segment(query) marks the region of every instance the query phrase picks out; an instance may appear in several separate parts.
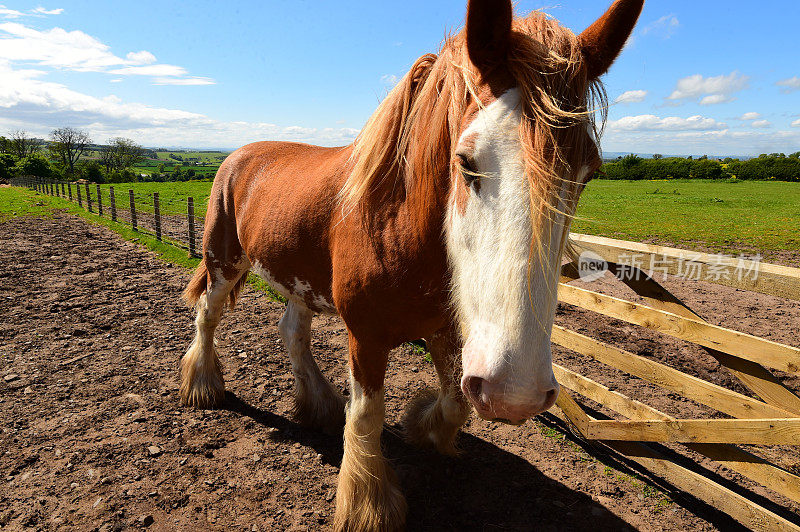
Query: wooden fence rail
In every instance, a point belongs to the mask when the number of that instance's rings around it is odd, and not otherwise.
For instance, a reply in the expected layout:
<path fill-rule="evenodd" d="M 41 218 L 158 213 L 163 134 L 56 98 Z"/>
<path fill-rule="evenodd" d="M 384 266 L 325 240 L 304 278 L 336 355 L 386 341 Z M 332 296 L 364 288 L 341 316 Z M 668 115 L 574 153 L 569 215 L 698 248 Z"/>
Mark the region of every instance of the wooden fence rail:
<path fill-rule="evenodd" d="M 553 343 L 711 408 L 731 418 L 677 419 L 556 363 L 553 371 L 564 389 L 557 402 L 563 416 L 583 438 L 599 442 L 740 521 L 743 525 L 756 530 L 800 530 L 800 519 L 787 520 L 749 498 L 733 492 L 706 475 L 688 469 L 643 442 L 678 443 L 788 498 L 800 503 L 800 476 L 735 445 L 800 445 L 800 398 L 764 366 L 791 374 L 800 372 L 800 349 L 708 323 L 671 292 L 655 281 L 644 269 L 657 263 L 659 273 L 685 274 L 691 261 L 695 278 L 800 301 L 800 269 L 667 248 L 584 235 L 570 235 L 581 260 L 564 266 L 558 290 L 560 302 L 650 329 L 654 332 L 699 345 L 761 399 L 756 399 L 693 376 L 666 365 L 557 325 L 552 330 Z M 644 305 L 567 284 L 579 279 L 586 250 L 606 261 L 606 268 L 645 301 Z M 572 393 L 601 405 L 627 419 L 600 419 L 588 414 Z M 749 275 L 703 276 L 714 267 L 716 272 L 743 268 Z"/>

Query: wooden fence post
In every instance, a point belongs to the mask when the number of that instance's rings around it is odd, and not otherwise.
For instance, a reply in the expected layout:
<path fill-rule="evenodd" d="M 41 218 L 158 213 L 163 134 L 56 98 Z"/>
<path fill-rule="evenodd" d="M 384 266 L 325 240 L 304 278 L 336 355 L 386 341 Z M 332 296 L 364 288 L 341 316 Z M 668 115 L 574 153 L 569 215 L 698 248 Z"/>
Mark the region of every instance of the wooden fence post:
<path fill-rule="evenodd" d="M 88 183 L 87 183 L 83 186 L 85 186 L 87 208 L 90 213 L 93 212 L 92 208 L 91 191 Z"/>
<path fill-rule="evenodd" d="M 101 217 L 103 214 L 102 196 L 101 189 L 99 182 L 96 186 L 97 197 L 98 213 Z"/>
<path fill-rule="evenodd" d="M 65 187 L 64 182 L 61 182 L 61 196 L 62 198 L 66 198 Z"/>
<path fill-rule="evenodd" d="M 117 221 L 117 217 L 116 208 L 114 188 L 113 186 L 110 187 L 109 200 L 110 204 L 111 216 L 112 221 Z"/>
<path fill-rule="evenodd" d="M 68 198 L 71 202 L 73 200 L 72 195 L 71 184 L 69 181 L 67 184 Z"/>
<path fill-rule="evenodd" d="M 79 184 L 77 184 L 76 187 L 77 194 L 77 198 L 78 206 L 81 207 L 82 207 L 82 200 L 81 193 L 81 189 Z"/>
<path fill-rule="evenodd" d="M 196 257 L 195 234 L 195 225 L 194 220 L 195 216 L 194 207 L 194 201 L 192 197 L 187 197 L 188 230 L 189 252 L 190 257 Z"/>
<path fill-rule="evenodd" d="M 134 191 L 131 189 L 129 189 L 130 212 L 131 216 L 131 223 L 133 231 L 138 231 L 137 224 L 135 205 L 134 195 Z"/>
<path fill-rule="evenodd" d="M 162 241 L 161 226 L 161 219 L 159 197 L 159 193 L 154 191 L 153 196 L 154 213 L 155 223 L 155 228 L 156 236 L 157 240 Z"/>

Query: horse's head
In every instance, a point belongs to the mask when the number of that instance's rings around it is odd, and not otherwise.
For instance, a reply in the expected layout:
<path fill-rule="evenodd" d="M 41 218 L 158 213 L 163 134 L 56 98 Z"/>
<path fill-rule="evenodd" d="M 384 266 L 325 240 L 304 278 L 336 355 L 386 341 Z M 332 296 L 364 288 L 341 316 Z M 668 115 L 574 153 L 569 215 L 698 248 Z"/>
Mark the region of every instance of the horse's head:
<path fill-rule="evenodd" d="M 625 44 L 641 11 L 643 0 L 617 0 L 605 15 L 578 37 L 539 12 L 522 19 L 513 19 L 510 0 L 469 0 L 466 31 L 454 40 L 449 59 L 464 72 L 468 96 L 451 149 L 450 188 L 445 231 L 452 272 L 454 306 L 464 335 L 462 389 L 482 418 L 521 422 L 552 407 L 560 390 L 552 370 L 550 335 L 555 313 L 560 265 L 570 223 L 582 189 L 601 164 L 593 115 L 595 100 L 605 102 L 597 78 L 606 72 Z"/>

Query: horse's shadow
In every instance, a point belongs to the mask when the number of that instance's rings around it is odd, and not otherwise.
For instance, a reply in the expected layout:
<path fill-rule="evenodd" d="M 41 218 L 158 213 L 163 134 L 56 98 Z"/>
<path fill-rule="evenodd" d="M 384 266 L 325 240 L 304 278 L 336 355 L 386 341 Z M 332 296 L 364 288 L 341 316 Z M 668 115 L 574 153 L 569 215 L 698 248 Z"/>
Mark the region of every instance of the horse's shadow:
<path fill-rule="evenodd" d="M 434 452 L 422 450 L 407 445 L 401 437 L 399 427 L 387 425 L 383 440 L 386 454 L 396 469 L 408 501 L 409 508 L 407 530 L 621 530 L 631 528 L 628 524 L 584 494 L 547 477 L 528 461 L 469 434 L 461 434 L 459 440 L 460 456 L 456 458 L 442 456 Z M 275 430 L 270 438 L 277 440 L 290 440 L 312 448 L 322 456 L 323 461 L 338 467 L 342 457 L 342 441 L 340 436 L 331 436 L 304 428 L 284 417 L 248 404 L 228 391 L 223 408 Z"/>

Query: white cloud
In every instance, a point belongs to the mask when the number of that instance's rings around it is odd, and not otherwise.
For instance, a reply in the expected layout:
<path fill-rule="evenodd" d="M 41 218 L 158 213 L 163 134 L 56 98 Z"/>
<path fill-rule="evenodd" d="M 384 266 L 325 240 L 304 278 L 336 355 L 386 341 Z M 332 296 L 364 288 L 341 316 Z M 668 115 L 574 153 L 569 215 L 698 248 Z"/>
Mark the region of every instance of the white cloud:
<path fill-rule="evenodd" d="M 59 15 L 63 13 L 64 9 L 60 8 L 49 10 L 45 9 L 45 8 L 40 6 L 30 11 L 32 14 L 45 15 Z"/>
<path fill-rule="evenodd" d="M 400 79 L 397 75 L 393 74 L 386 74 L 380 77 L 380 81 L 384 84 L 390 87 L 394 87 Z"/>
<path fill-rule="evenodd" d="M 63 13 L 64 9 L 60 8 L 56 9 L 48 10 L 42 7 L 38 7 L 27 12 L 23 12 L 13 9 L 11 9 L 4 5 L 0 4 L 0 17 L 8 19 L 14 19 L 26 16 L 32 16 L 41 17 L 51 15 L 59 15 Z"/>
<path fill-rule="evenodd" d="M 714 105 L 729 102 L 735 100 L 731 96 L 719 94 L 704 96 L 700 101 L 700 105 Z"/>
<path fill-rule="evenodd" d="M 700 131 L 719 130 L 727 128 L 727 125 L 709 117 L 703 117 L 698 115 L 687 118 L 673 117 L 666 117 L 662 118 L 654 115 L 639 115 L 637 116 L 628 116 L 615 120 L 609 120 L 608 125 L 609 131 L 657 131 L 661 130 L 666 131 Z"/>
<path fill-rule="evenodd" d="M 713 77 L 707 77 L 697 74 L 680 79 L 668 99 L 675 101 L 700 99 L 700 103 L 704 105 L 712 105 L 732 101 L 734 94 L 743 90 L 747 87 L 749 78 L 735 71 L 730 74 Z"/>
<path fill-rule="evenodd" d="M 791 127 L 798 128 L 800 128 L 800 119 L 796 120 L 797 121 L 792 122 Z"/>
<path fill-rule="evenodd" d="M 108 73 L 116 75 L 130 75 L 153 76 L 182 76 L 188 73 L 185 68 L 179 66 L 164 64 L 153 64 L 155 65 L 137 66 L 129 66 L 117 69 L 109 70 Z"/>
<path fill-rule="evenodd" d="M 351 142 L 359 131 L 349 128 L 307 128 L 295 126 L 284 127 L 264 122 L 223 122 L 202 114 L 123 101 L 114 95 L 99 98 L 75 91 L 61 84 L 39 79 L 43 73 L 35 70 L 14 70 L 9 63 L 0 60 L 0 130 L 24 129 L 33 135 L 45 137 L 56 127 L 71 126 L 88 130 L 93 139 L 99 141 L 118 136 L 128 137 L 147 145 L 176 145 L 232 148 L 257 140 L 286 140 L 308 142 L 326 145 L 339 145 Z"/>
<path fill-rule="evenodd" d="M 4 5 L 0 4 L 0 17 L 2 17 L 10 19 L 14 18 L 18 18 L 25 15 L 24 13 L 17 10 L 12 9 L 8 8 Z"/>
<path fill-rule="evenodd" d="M 639 103 L 644 101 L 648 94 L 648 91 L 644 90 L 631 90 L 625 92 L 615 99 L 614 102 L 616 104 L 620 104 Z"/>
<path fill-rule="evenodd" d="M 790 153 L 795 152 L 800 141 L 800 129 L 775 131 L 774 129 L 762 130 L 751 129 L 741 131 L 729 129 L 708 131 L 608 131 L 603 139 L 602 144 L 605 151 L 638 152 L 647 152 L 671 154 L 750 155 L 778 152 Z"/>
<path fill-rule="evenodd" d="M 781 92 L 785 93 L 789 93 L 794 92 L 800 90 L 800 77 L 795 76 L 791 78 L 785 79 L 777 82 L 776 85 L 782 88 Z"/>
<path fill-rule="evenodd" d="M 156 57 L 151 53 L 145 50 L 138 52 L 130 52 L 126 55 L 126 59 L 133 64 L 150 64 L 156 62 Z"/>
<path fill-rule="evenodd" d="M 761 129 L 768 128 L 772 126 L 771 122 L 767 120 L 756 120 L 751 123 L 751 126 L 754 128 Z"/>
<path fill-rule="evenodd" d="M 205 77 L 189 77 L 183 78 L 155 77 L 152 84 L 159 85 L 195 86 L 208 85 L 213 85 L 217 83 L 213 79 Z"/>
<path fill-rule="evenodd" d="M 757 112 L 747 112 L 742 115 L 737 119 L 744 121 L 757 120 L 761 118 L 761 114 Z"/>
<path fill-rule="evenodd" d="M 103 72 L 118 76 L 136 75 L 157 78 L 172 77 L 188 79 L 185 85 L 214 84 L 210 78 L 189 78 L 187 70 L 179 66 L 157 63 L 156 57 L 149 51 L 128 52 L 124 58 L 114 55 L 109 46 L 90 35 L 78 30 L 72 31 L 56 28 L 41 31 L 15 22 L 0 23 L 0 61 L 32 63 L 57 69 L 69 70 L 81 72 Z"/>
<path fill-rule="evenodd" d="M 642 33 L 644 35 L 650 35 L 650 34 L 659 36 L 664 39 L 672 37 L 680 26 L 680 23 L 677 17 L 673 14 L 668 14 L 649 24 L 643 28 Z"/>

